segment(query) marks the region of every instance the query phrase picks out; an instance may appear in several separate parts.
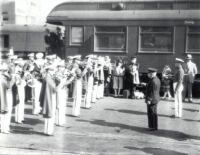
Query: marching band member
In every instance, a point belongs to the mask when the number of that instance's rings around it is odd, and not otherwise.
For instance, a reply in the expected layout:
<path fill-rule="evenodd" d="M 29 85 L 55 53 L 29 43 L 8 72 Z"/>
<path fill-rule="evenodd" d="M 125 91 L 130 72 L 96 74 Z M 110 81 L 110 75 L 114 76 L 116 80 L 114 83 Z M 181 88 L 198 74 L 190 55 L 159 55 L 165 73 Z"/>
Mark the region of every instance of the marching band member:
<path fill-rule="evenodd" d="M 41 69 L 42 68 L 43 68 L 45 62 L 43 58 L 44 56 L 44 54 L 42 53 L 37 53 L 36 56 L 35 65 L 36 63 L 37 67 Z"/>
<path fill-rule="evenodd" d="M 32 87 L 34 92 L 33 95 L 34 93 L 33 106 L 33 114 L 35 115 L 39 114 L 41 110 L 39 98 L 42 85 L 41 80 L 42 76 L 40 72 L 40 70 L 35 69 L 31 72 L 32 76 L 32 83 L 33 83 Z"/>
<path fill-rule="evenodd" d="M 73 65 L 73 56 L 68 56 L 66 62 L 66 69 L 68 70 L 72 70 L 72 65 L 73 67 L 72 63 Z M 67 90 L 68 92 L 67 91 L 68 98 L 72 98 L 73 94 L 73 83 L 70 83 L 68 86 Z"/>
<path fill-rule="evenodd" d="M 26 74 L 25 76 L 28 75 L 28 78 L 31 78 L 30 71 L 33 70 L 34 66 L 33 63 L 34 65 L 34 53 L 32 53 L 28 54 L 28 56 L 29 60 L 25 63 L 23 70 L 24 70 Z M 25 87 L 25 101 L 29 101 L 29 102 L 33 100 L 33 90 L 30 84 L 31 83 L 27 83 L 27 85 Z"/>
<path fill-rule="evenodd" d="M 97 93 L 98 87 L 98 81 L 99 83 L 98 76 L 98 70 L 97 66 L 98 68 L 97 64 L 98 66 L 97 59 L 94 58 L 93 64 L 94 76 L 93 90 L 92 93 L 92 101 L 90 102 L 95 103 L 96 103 L 97 99 L 97 94 L 98 92 Z"/>
<path fill-rule="evenodd" d="M 104 68 L 104 84 L 105 92 L 105 96 L 109 96 L 109 92 L 111 80 L 112 68 L 111 61 L 109 57 L 110 56 L 105 56 L 104 59 L 105 63 Z"/>
<path fill-rule="evenodd" d="M 104 72 L 103 71 L 104 61 L 103 57 L 99 57 L 98 60 L 98 80 L 97 95 L 97 99 L 100 99 L 104 97 Z"/>
<path fill-rule="evenodd" d="M 10 121 L 9 123 L 10 116 L 8 111 L 9 111 L 7 96 L 7 91 L 10 86 L 10 82 L 11 78 L 8 72 L 9 68 L 8 70 L 8 65 L 5 63 L 4 62 L 1 66 L 0 71 L 1 69 L 0 78 L 0 97 L 1 95 L 0 101 L 1 99 L 0 106 L 1 104 L 0 109 L 0 116 L 1 122 L 0 120 L 1 126 L 1 132 L 4 133 L 8 134 L 9 133 L 9 129 Z"/>
<path fill-rule="evenodd" d="M 15 122 L 19 123 L 23 123 L 21 122 L 24 121 L 24 109 L 25 103 L 24 105 L 25 97 L 25 87 L 26 83 L 23 77 L 23 69 L 22 71 L 23 63 L 21 59 L 21 61 L 19 60 L 20 61 L 16 62 L 17 64 L 15 68 L 15 82 L 17 89 L 18 94 L 17 94 L 19 98 L 19 102 L 15 107 Z"/>
<path fill-rule="evenodd" d="M 93 71 L 91 59 L 91 56 L 90 55 L 85 58 L 87 58 L 87 62 L 85 63 L 87 63 L 85 68 L 86 74 L 87 86 L 85 87 L 87 87 L 85 95 L 86 96 L 85 99 L 85 105 L 84 103 L 85 108 L 89 109 L 90 107 L 91 109 L 92 92 L 93 88 L 94 79 L 93 74 L 94 76 Z"/>
<path fill-rule="evenodd" d="M 53 135 L 54 129 L 55 114 L 56 106 L 56 92 L 55 94 L 56 88 L 56 84 L 53 78 L 54 74 L 54 67 L 56 66 L 50 65 L 48 67 L 47 65 L 45 69 L 46 71 L 46 76 L 43 81 L 42 86 L 40 97 L 40 104 L 42 108 L 42 113 L 45 120 L 44 130 L 44 134 L 49 135 Z"/>
<path fill-rule="evenodd" d="M 74 62 L 72 70 L 73 70 L 75 74 L 75 78 L 73 82 L 74 87 L 73 88 L 73 98 L 74 98 L 72 111 L 72 115 L 76 117 L 80 115 L 80 110 L 82 98 L 82 73 L 79 67 L 79 64 L 80 56 L 75 56 L 74 58 Z"/>
<path fill-rule="evenodd" d="M 59 83 L 59 87 L 57 88 L 56 97 L 56 104 L 57 102 L 56 107 L 56 125 L 61 126 L 63 126 L 65 123 L 65 117 L 66 107 L 66 103 L 67 97 L 66 88 L 65 83 L 66 85 L 67 78 L 64 73 L 65 71 L 65 64 L 64 60 L 60 62 L 57 66 L 58 67 L 56 73 L 55 72 L 56 79 L 57 79 Z"/>

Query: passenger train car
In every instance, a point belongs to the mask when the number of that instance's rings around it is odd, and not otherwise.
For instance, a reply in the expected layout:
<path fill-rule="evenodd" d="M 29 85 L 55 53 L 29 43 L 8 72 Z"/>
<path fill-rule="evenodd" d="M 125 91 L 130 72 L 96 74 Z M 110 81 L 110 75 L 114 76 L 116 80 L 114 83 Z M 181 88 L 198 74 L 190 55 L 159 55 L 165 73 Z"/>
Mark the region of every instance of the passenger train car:
<path fill-rule="evenodd" d="M 0 27 L 0 51 L 3 53 L 9 52 L 9 48 L 13 48 L 15 54 L 19 55 L 21 57 L 27 57 L 28 54 L 34 52 L 34 53 L 41 52 L 45 53 L 46 47 L 44 36 L 45 36 L 45 30 L 49 28 L 50 32 L 56 32 L 56 28 L 59 27 L 62 29 L 63 29 L 63 27 L 56 25 L 47 24 L 45 25 L 24 25 L 6 24 L 2 24 Z"/>
<path fill-rule="evenodd" d="M 115 0 L 100 0 L 102 1 L 95 0 L 93 1 L 86 1 L 82 2 L 78 1 L 69 2 L 61 4 L 54 8 L 47 18 L 47 22 L 53 24 L 59 24 L 65 26 L 66 32 L 66 40 L 65 44 L 66 56 L 80 54 L 85 55 L 89 54 L 106 55 L 110 55 L 113 61 L 119 57 L 126 59 L 128 59 L 132 56 L 137 56 L 140 64 L 140 72 L 146 72 L 148 67 L 157 67 L 160 73 L 165 65 L 168 64 L 173 68 L 175 57 L 184 58 L 189 53 L 193 55 L 194 61 L 196 63 L 200 72 L 200 0 Z"/>

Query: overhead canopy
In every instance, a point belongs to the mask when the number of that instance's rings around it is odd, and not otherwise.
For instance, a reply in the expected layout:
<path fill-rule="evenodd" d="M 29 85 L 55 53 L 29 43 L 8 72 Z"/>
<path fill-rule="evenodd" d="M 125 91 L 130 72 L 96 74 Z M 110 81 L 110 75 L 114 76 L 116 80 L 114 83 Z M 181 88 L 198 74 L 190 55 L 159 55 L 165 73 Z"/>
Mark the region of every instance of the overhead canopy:
<path fill-rule="evenodd" d="M 49 30 L 54 31 L 57 29 L 55 28 L 59 26 L 55 25 L 48 24 L 44 25 L 23 25 L 7 24 L 3 24 L 1 25 L 0 26 L 0 33 L 7 32 L 44 32 L 46 28 L 51 29 Z"/>
<path fill-rule="evenodd" d="M 108 21 L 117 20 L 165 20 L 186 20 L 190 19 L 195 20 L 200 20 L 200 10 L 147 10 L 143 11 L 143 10 L 132 11 L 132 10 L 113 11 L 107 10 L 100 10 L 98 11 L 55 11 L 51 12 L 47 18 L 47 22 L 62 21 L 68 20 L 72 21 L 85 20 L 110 20 Z"/>

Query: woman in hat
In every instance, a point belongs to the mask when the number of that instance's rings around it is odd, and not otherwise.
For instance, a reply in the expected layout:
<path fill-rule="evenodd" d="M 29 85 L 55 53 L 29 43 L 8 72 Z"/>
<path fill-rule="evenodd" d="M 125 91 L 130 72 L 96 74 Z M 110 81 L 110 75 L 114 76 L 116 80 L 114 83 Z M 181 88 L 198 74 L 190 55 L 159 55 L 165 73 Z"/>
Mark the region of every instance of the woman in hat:
<path fill-rule="evenodd" d="M 115 95 L 114 95 L 115 97 L 119 96 L 121 91 L 123 88 L 123 80 L 124 72 L 124 68 L 122 68 L 122 64 L 123 65 L 121 60 L 118 60 L 114 69 L 113 70 L 113 75 L 112 73 L 113 77 L 113 87 Z"/>

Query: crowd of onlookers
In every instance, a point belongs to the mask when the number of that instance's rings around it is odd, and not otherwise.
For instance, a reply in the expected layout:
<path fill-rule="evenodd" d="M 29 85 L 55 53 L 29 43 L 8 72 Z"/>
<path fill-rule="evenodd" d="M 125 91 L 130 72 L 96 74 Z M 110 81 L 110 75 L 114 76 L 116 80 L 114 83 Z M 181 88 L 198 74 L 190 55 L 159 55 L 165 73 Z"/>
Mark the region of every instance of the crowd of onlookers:
<path fill-rule="evenodd" d="M 126 97 L 128 93 L 129 94 L 128 98 L 135 98 L 135 92 L 142 91 L 145 95 L 145 83 L 147 83 L 148 82 L 140 79 L 145 79 L 145 74 L 142 74 L 143 77 L 139 76 L 139 70 L 140 72 L 139 64 L 137 61 L 137 57 L 132 57 L 130 62 L 125 65 L 124 64 L 122 60 L 118 59 L 114 65 L 113 64 L 112 71 L 112 77 L 111 88 L 115 97 L 123 95 Z M 195 75 L 197 74 L 197 66 L 192 61 L 192 56 L 189 54 L 181 64 L 182 68 L 183 68 L 184 74 L 183 84 L 184 86 L 182 94 L 183 95 L 183 99 L 185 102 L 185 97 L 188 96 L 188 102 L 192 102 L 192 85 L 194 82 Z M 171 64 L 171 66 L 167 64 L 167 65 L 164 66 L 162 71 L 159 75 L 159 77 L 161 81 L 161 88 L 160 93 L 162 97 L 162 99 L 171 99 L 174 95 L 173 85 L 174 77 L 176 70 L 171 69 L 174 68 L 175 64 Z M 125 94 L 124 95 L 122 90 L 124 90 Z"/>

